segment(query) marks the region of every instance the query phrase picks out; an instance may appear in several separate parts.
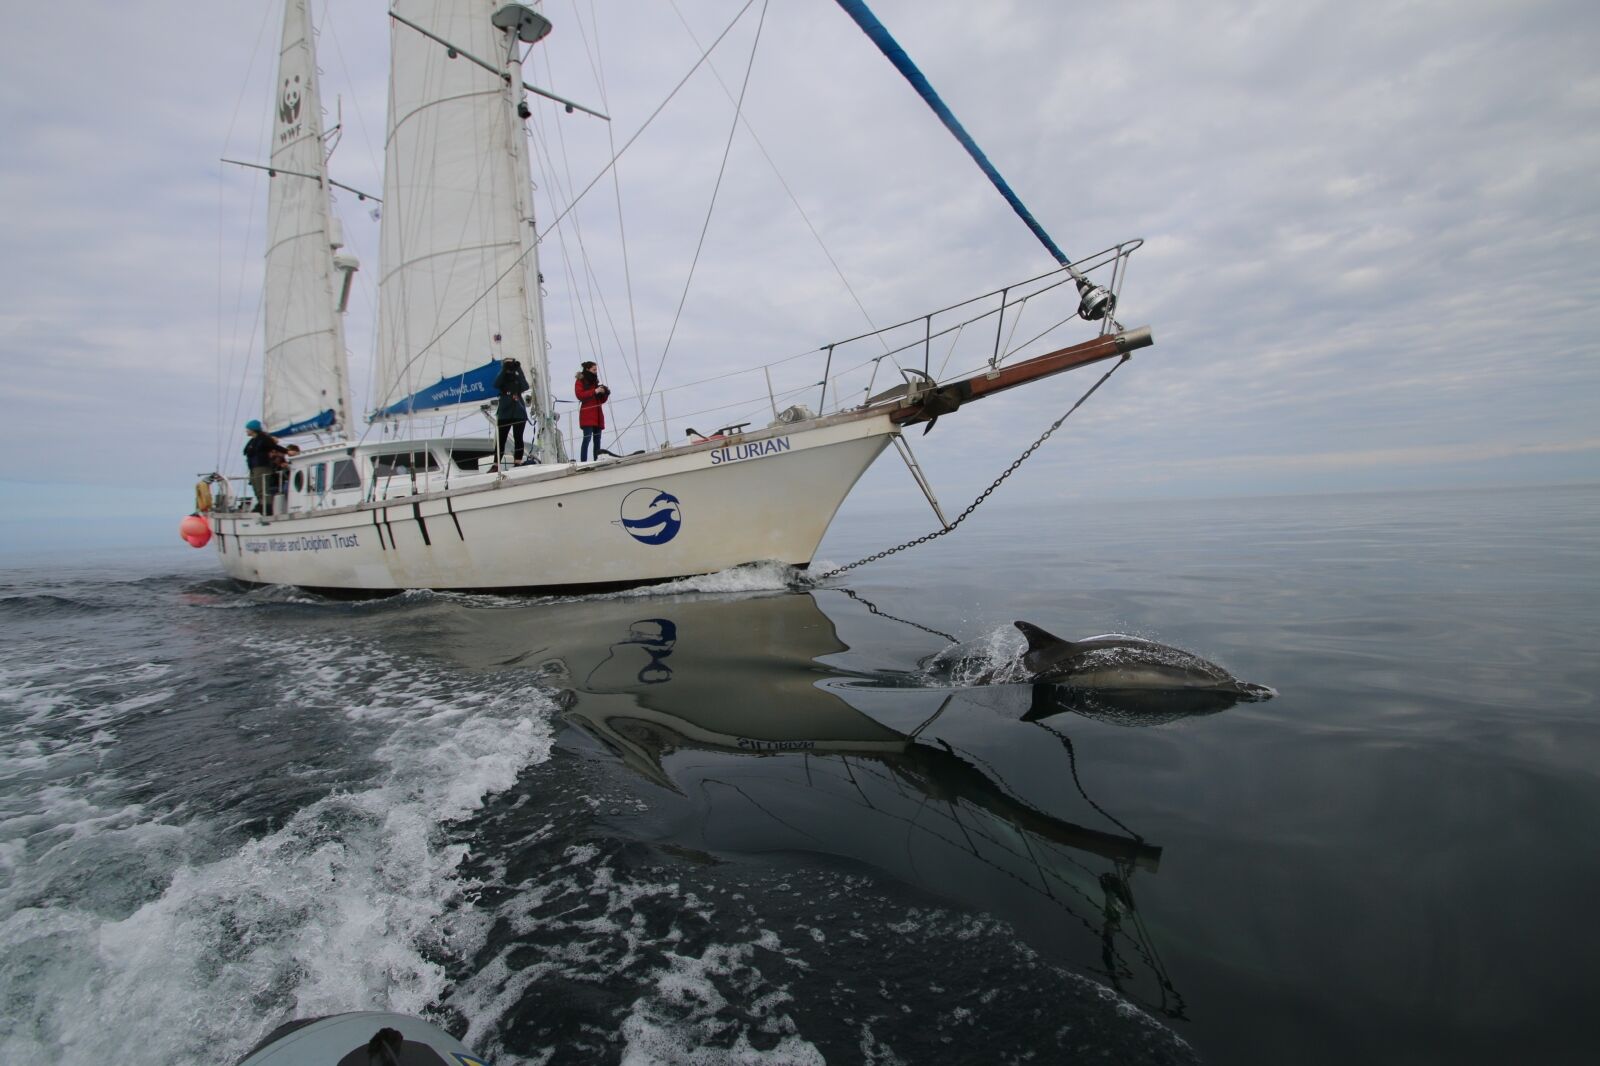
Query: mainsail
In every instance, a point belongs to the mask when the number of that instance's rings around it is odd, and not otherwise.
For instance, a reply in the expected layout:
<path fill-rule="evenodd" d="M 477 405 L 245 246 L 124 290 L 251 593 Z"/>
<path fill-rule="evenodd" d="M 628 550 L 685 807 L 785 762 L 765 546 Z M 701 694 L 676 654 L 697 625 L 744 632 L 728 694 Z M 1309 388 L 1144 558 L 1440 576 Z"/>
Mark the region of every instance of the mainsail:
<path fill-rule="evenodd" d="M 326 172 L 318 79 L 308 0 L 287 0 L 279 65 L 271 163 L 264 303 L 263 419 L 270 432 L 279 435 L 346 427 L 347 371 L 342 324 L 336 305 L 335 270 L 354 270 L 354 259 L 336 255 L 340 243 L 330 212 L 330 192 Z"/>
<path fill-rule="evenodd" d="M 505 0 L 401 0 L 393 5 L 389 112 L 384 181 L 374 419 L 491 400 L 499 360 L 512 357 L 521 363 L 535 391 L 534 422 L 548 420 L 550 411 L 543 325 L 537 298 L 538 269 L 525 132 L 518 111 L 523 102 L 518 35 L 498 29 L 491 20 Z M 554 433 L 540 432 L 536 452 L 547 461 L 557 458 Z M 502 78 L 467 60 L 467 54 L 506 70 Z M 450 48 L 399 21 L 414 23 Z"/>

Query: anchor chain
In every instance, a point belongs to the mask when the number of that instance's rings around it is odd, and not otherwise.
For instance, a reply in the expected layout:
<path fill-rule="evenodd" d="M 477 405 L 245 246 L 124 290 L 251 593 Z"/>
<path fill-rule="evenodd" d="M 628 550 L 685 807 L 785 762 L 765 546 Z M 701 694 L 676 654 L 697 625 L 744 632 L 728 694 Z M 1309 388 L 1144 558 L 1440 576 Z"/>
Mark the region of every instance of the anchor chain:
<path fill-rule="evenodd" d="M 850 588 L 837 589 L 865 607 L 871 614 L 916 628 L 930 634 L 943 638 L 952 644 L 960 644 L 960 639 L 953 635 L 912 620 L 899 617 L 884 611 L 871 601 L 866 599 Z"/>
<path fill-rule="evenodd" d="M 948 526 L 824 573 L 814 579 L 819 582 L 938 538 L 952 532 L 968 517 L 1048 439 L 1054 434 L 1075 411 L 1107 381 L 1132 356 L 1125 354 L 1060 417 L 1053 423 L 959 515 Z"/>

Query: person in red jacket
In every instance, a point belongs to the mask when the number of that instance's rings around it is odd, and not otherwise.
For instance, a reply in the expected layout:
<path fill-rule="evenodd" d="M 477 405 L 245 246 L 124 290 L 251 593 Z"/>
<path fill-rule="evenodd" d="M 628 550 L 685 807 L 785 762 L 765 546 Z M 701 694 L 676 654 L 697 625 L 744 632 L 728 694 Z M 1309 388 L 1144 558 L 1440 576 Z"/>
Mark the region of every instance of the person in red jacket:
<path fill-rule="evenodd" d="M 595 362 L 585 360 L 576 376 L 575 385 L 575 395 L 580 402 L 579 423 L 583 436 L 580 451 L 580 461 L 589 461 L 590 445 L 593 441 L 593 460 L 601 458 L 601 441 L 605 420 L 602 406 L 609 396 L 609 389 L 599 382 Z"/>

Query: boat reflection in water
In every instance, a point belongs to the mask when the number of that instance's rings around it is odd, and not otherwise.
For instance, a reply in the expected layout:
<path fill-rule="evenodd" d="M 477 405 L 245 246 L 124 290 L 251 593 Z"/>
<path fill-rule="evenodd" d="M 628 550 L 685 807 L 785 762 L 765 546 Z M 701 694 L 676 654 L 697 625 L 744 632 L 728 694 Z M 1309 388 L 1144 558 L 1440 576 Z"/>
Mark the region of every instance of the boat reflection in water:
<path fill-rule="evenodd" d="M 715 855 L 825 855 L 870 867 L 920 891 L 972 910 L 997 915 L 1151 1010 L 1181 1018 L 1185 1008 L 1136 912 L 1130 883 L 1135 870 L 1157 871 L 1162 851 L 1125 826 L 1083 790 L 1072 742 L 1054 723 L 1031 724 L 1028 719 L 1065 710 L 1047 693 L 1010 685 L 1009 702 L 993 691 L 933 688 L 915 671 L 866 673 L 825 664 L 849 652 L 812 592 L 737 597 L 692 595 L 590 600 L 495 612 L 495 627 L 477 646 L 499 666 L 538 666 L 548 681 L 569 691 L 566 716 L 651 783 L 670 792 L 664 843 Z"/>

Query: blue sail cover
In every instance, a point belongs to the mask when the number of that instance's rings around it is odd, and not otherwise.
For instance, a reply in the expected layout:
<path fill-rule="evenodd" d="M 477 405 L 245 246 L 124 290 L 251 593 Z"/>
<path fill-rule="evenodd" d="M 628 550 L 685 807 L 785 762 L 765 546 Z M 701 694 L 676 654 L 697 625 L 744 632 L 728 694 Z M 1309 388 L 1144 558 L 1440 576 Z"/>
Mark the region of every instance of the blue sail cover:
<path fill-rule="evenodd" d="M 1056 260 L 1064 266 L 1070 265 L 1069 259 L 1038 222 L 961 124 L 912 60 L 862 0 L 837 0 L 840 6 L 857 24 L 914 88 L 973 159 L 1022 220 Z"/>
<path fill-rule="evenodd" d="M 335 423 L 335 411 L 330 408 L 311 418 L 298 421 L 287 425 L 281 428 L 268 431 L 271 436 L 278 438 L 316 431 L 330 429 Z"/>
<path fill-rule="evenodd" d="M 499 361 L 491 358 L 487 363 L 480 367 L 444 379 L 376 412 L 368 421 L 386 417 L 411 414 L 493 398 L 497 395 L 491 385 L 501 369 Z"/>

